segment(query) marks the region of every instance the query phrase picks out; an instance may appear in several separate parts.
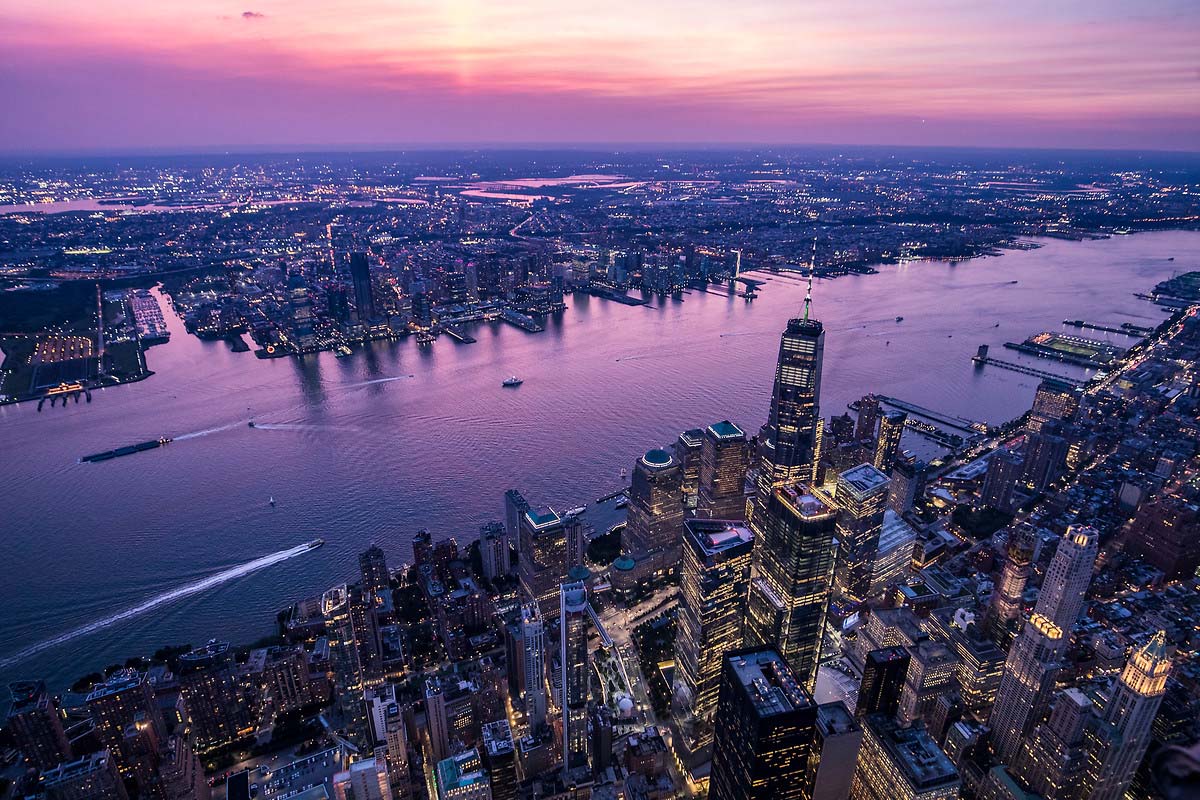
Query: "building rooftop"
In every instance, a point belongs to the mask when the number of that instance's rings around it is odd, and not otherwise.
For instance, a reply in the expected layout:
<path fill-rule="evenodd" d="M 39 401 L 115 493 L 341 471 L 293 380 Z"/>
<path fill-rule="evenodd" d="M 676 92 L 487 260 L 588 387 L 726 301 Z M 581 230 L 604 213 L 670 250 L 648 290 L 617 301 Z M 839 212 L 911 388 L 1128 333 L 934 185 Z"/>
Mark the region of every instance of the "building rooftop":
<path fill-rule="evenodd" d="M 678 438 L 681 443 L 690 448 L 698 448 L 702 446 L 703 437 L 704 433 L 703 429 L 690 429 L 681 433 Z"/>
<path fill-rule="evenodd" d="M 674 460 L 670 453 L 662 449 L 653 449 L 646 452 L 641 459 L 646 466 L 654 468 L 662 468 L 671 466 Z"/>
<path fill-rule="evenodd" d="M 871 714 L 866 719 L 867 726 L 911 786 L 922 791 L 959 781 L 959 774 L 954 765 L 920 723 L 905 727 L 900 726 L 896 721 L 885 714 Z"/>
<path fill-rule="evenodd" d="M 49 699 L 44 681 L 20 681 L 9 684 L 9 688 L 12 698 L 8 713 L 10 717 L 32 710 L 47 707 Z"/>
<path fill-rule="evenodd" d="M 791 668 L 775 648 L 766 647 L 730 652 L 725 657 L 759 717 L 766 717 L 812 707 L 814 703 L 809 695 L 804 691 Z"/>
<path fill-rule="evenodd" d="M 438 762 L 436 770 L 438 789 L 444 791 L 471 786 L 488 780 L 483 768 L 477 750 L 473 749 Z"/>
<path fill-rule="evenodd" d="M 512 736 L 511 728 L 507 720 L 502 719 L 482 725 L 482 736 L 485 749 L 489 756 L 494 757 L 513 753 L 515 748 Z"/>
<path fill-rule="evenodd" d="M 525 516 L 535 530 L 552 526 L 560 522 L 560 517 L 553 509 L 548 506 L 527 509 Z"/>
<path fill-rule="evenodd" d="M 864 463 L 840 473 L 838 480 L 838 491 L 847 490 L 860 499 L 878 490 L 887 484 L 889 480 L 887 476 L 870 464 Z"/>
<path fill-rule="evenodd" d="M 745 433 L 736 425 L 726 420 L 709 425 L 708 429 L 716 438 L 726 440 L 741 439 L 745 437 Z"/>
<path fill-rule="evenodd" d="M 114 673 L 103 682 L 95 684 L 92 690 L 87 696 L 87 703 L 108 696 L 113 695 L 139 685 L 145 680 L 145 675 L 134 669 L 120 669 Z"/>
<path fill-rule="evenodd" d="M 822 736 L 826 737 L 851 733 L 862 730 L 858 722 L 842 700 L 820 704 L 817 709 L 817 726 Z"/>
<path fill-rule="evenodd" d="M 685 520 L 685 527 L 690 538 L 709 556 L 718 555 L 731 549 L 752 544 L 754 535 L 748 526 L 738 521 L 693 518 Z"/>
<path fill-rule="evenodd" d="M 780 487 L 776 491 L 777 497 L 792 509 L 797 515 L 806 520 L 835 515 L 837 510 L 830 504 L 812 492 L 809 486 L 803 483 Z"/>

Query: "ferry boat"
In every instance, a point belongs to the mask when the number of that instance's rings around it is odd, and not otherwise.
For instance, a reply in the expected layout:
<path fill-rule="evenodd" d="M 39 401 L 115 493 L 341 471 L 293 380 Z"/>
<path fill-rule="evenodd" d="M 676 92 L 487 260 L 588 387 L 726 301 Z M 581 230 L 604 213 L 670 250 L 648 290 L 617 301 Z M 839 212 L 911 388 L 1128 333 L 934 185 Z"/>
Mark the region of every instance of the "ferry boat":
<path fill-rule="evenodd" d="M 350 356 L 353 352 L 347 345 L 341 345 L 335 349 L 334 353 L 336 358 L 344 358 Z"/>
<path fill-rule="evenodd" d="M 520 386 L 524 380 L 514 375 L 502 381 L 502 387 L 515 387 Z"/>

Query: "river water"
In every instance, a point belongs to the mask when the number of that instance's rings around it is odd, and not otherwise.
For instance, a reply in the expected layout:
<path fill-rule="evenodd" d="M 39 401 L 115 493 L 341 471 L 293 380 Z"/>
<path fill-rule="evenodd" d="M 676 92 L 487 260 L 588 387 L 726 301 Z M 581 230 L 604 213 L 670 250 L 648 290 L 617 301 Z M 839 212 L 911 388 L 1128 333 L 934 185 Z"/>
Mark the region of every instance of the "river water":
<path fill-rule="evenodd" d="M 728 296 L 720 286 L 635 308 L 581 295 L 539 335 L 496 323 L 479 325 L 469 346 L 443 338 L 427 349 L 410 340 L 376 344 L 342 360 L 330 355 L 265 361 L 187 336 L 171 314 L 172 340 L 147 352 L 154 376 L 139 384 L 96 392 L 93 403 L 36 411 L 34 404 L 0 407 L 0 521 L 9 573 L 0 587 L 0 684 L 19 677 L 43 677 L 60 688 L 82 673 L 164 645 L 220 637 L 244 642 L 271 632 L 275 610 L 353 576 L 358 552 L 376 541 L 395 564 L 410 559 L 409 537 L 419 528 L 467 542 L 485 521 L 502 518 L 502 491 L 520 486 L 531 501 L 566 507 L 587 503 L 621 485 L 619 472 L 647 448 L 668 443 L 681 430 L 728 418 L 752 432 L 765 420 L 779 333 L 803 302 L 803 281 L 783 276 L 769 280 L 754 303 Z M 1000 347 L 1041 330 L 1059 330 L 1063 319 L 1155 325 L 1165 312 L 1132 295 L 1200 262 L 1200 232 L 1162 232 L 1085 242 L 1044 241 L 1042 248 L 956 264 L 926 262 L 880 267 L 880 274 L 817 282 L 813 312 L 827 327 L 822 409 L 827 417 L 869 390 L 972 419 L 1002 422 L 1028 409 L 1038 379 L 992 367 L 977 371 L 969 359 L 982 342 L 1003 358 L 1075 375 L 1082 371 L 1019 356 Z M 96 464 L 78 464 L 81 455 L 164 435 L 176 438 L 168 447 Z M 318 536 L 325 547 L 308 553 L 287 552 Z M 517 390 L 499 386 L 512 373 L 525 379 Z"/>

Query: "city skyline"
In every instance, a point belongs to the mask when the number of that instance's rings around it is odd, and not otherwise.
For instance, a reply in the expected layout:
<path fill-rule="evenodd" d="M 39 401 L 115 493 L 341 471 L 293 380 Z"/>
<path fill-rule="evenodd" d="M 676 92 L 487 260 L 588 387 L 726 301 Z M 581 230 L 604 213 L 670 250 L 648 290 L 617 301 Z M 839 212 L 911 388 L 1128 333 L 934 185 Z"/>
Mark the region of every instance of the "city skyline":
<path fill-rule="evenodd" d="M 925 1 L 898 8 L 883 4 L 849 10 L 825 1 L 800 5 L 671 3 L 649 8 L 628 4 L 554 6 L 535 0 L 512 4 L 360 2 L 348 8 L 326 4 L 208 0 L 182 9 L 152 3 L 67 3 L 0 10 L 0 87 L 17 113 L 6 115 L 0 130 L 8 152 L 109 151 L 542 143 L 862 144 L 1195 150 L 1200 139 L 1200 91 L 1193 51 L 1200 28 L 1200 13 L 1191 4 L 1162 0 L 1130 12 L 1118 3 L 1067 3 L 1048 10 L 1021 3 L 986 8 Z"/>

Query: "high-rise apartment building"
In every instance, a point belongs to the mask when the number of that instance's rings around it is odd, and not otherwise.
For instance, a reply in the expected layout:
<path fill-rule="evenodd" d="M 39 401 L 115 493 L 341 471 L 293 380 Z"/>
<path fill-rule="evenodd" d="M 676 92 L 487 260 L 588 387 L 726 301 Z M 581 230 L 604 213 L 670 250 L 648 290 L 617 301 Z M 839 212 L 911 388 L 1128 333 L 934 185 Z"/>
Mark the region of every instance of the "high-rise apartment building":
<path fill-rule="evenodd" d="M 195 737 L 197 751 L 203 752 L 230 744 L 253 732 L 251 711 L 243 692 L 232 651 L 227 642 L 213 641 L 179 657 L 178 676 L 180 688 Z"/>
<path fill-rule="evenodd" d="M 994 705 L 988 719 L 988 725 L 991 730 L 991 749 L 1001 763 L 1012 764 L 1020 752 L 1025 737 L 1045 712 L 1053 692 L 1057 677 L 1062 667 L 1061 659 L 1066 646 L 1064 631 L 1049 618 L 1035 612 L 1011 647 Z"/>
<path fill-rule="evenodd" d="M 12 737 L 17 747 L 29 765 L 41 771 L 48 770 L 71 758 L 71 749 L 55 699 L 49 694 L 44 681 L 21 681 L 10 684 L 11 701 L 5 721 L 5 729 Z"/>
<path fill-rule="evenodd" d="M 878 434 L 874 453 L 873 466 L 885 474 L 890 474 L 900 452 L 900 446 L 908 415 L 901 411 L 888 411 L 880 419 Z"/>
<path fill-rule="evenodd" d="M 359 564 L 363 591 L 372 593 L 380 598 L 390 594 L 391 588 L 390 582 L 391 578 L 384 551 L 373 543 L 368 549 L 359 555 Z"/>
<path fill-rule="evenodd" d="M 1071 421 L 1079 411 L 1081 392 L 1077 386 L 1053 379 L 1044 379 L 1037 388 L 1026 428 L 1032 432 L 1040 432 L 1046 423 L 1054 421 Z"/>
<path fill-rule="evenodd" d="M 545 673 L 545 638 L 544 623 L 536 603 L 529 603 L 522 607 L 521 627 L 523 646 L 523 659 L 525 683 L 523 695 L 526 723 L 531 733 L 538 733 L 546 726 L 547 700 Z"/>
<path fill-rule="evenodd" d="M 521 589 L 526 598 L 538 603 L 541 616 L 548 620 L 556 618 L 559 611 L 558 591 L 570 568 L 581 561 L 582 552 L 582 527 L 577 517 L 561 516 L 549 507 L 531 508 L 520 515 L 519 528 L 520 539 L 518 573 Z"/>
<path fill-rule="evenodd" d="M 369 735 L 364 700 L 364 690 L 382 682 L 383 678 L 380 637 L 373 596 L 364 596 L 359 587 L 342 585 L 327 591 L 322 597 L 322 610 L 329 642 L 337 703 L 349 735 L 356 744 L 364 746 L 368 745 Z"/>
<path fill-rule="evenodd" d="M 135 779 L 140 791 L 152 793 L 158 782 L 158 766 L 160 762 L 160 749 L 166 741 L 166 724 L 146 674 L 130 669 L 123 669 L 112 674 L 103 682 L 95 685 L 87 697 L 86 704 L 93 723 L 93 733 L 99 744 L 111 754 L 122 777 Z"/>

